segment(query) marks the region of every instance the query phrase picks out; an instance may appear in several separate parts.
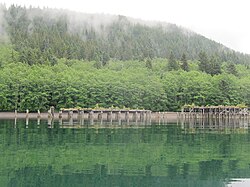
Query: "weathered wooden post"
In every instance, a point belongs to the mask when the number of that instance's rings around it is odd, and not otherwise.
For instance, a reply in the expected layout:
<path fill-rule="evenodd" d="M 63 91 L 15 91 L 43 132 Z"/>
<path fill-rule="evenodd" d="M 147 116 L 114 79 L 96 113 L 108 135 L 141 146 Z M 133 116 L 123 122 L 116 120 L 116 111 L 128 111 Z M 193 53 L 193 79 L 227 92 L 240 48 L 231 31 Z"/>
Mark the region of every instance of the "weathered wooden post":
<path fill-rule="evenodd" d="M 40 118 L 41 117 L 40 110 L 38 110 L 37 114 L 37 118 Z"/>
<path fill-rule="evenodd" d="M 140 112 L 140 121 L 144 120 L 143 119 L 143 115 L 141 110 Z"/>
<path fill-rule="evenodd" d="M 125 114 L 125 122 L 126 120 L 128 125 L 129 123 L 129 111 L 126 111 Z"/>
<path fill-rule="evenodd" d="M 81 113 L 80 112 L 82 111 L 78 110 L 77 111 L 77 119 L 80 120 L 81 118 Z"/>
<path fill-rule="evenodd" d="M 184 111 L 184 107 L 182 107 L 181 112 L 181 118 L 184 119 L 184 114 L 185 116 Z"/>
<path fill-rule="evenodd" d="M 148 110 L 144 110 L 143 113 L 144 113 L 143 117 L 145 122 L 147 122 L 149 119 L 149 111 Z"/>
<path fill-rule="evenodd" d="M 26 113 L 26 118 L 30 117 L 29 116 L 29 110 L 27 108 Z"/>
<path fill-rule="evenodd" d="M 133 121 L 137 121 L 137 111 L 138 110 L 134 111 L 133 116 Z"/>
<path fill-rule="evenodd" d="M 138 112 L 136 110 L 135 113 L 133 115 L 136 125 L 137 125 L 138 121 Z"/>
<path fill-rule="evenodd" d="M 73 118 L 73 111 L 71 109 L 68 113 L 68 118 L 70 118 L 68 119 Z"/>
<path fill-rule="evenodd" d="M 143 124 L 147 123 L 146 122 L 146 111 L 144 109 L 143 114 Z"/>
<path fill-rule="evenodd" d="M 48 118 L 52 118 L 51 109 L 51 107 L 48 111 Z"/>
<path fill-rule="evenodd" d="M 81 114 L 82 119 L 84 119 L 85 111 L 83 110 L 82 109 Z"/>
<path fill-rule="evenodd" d="M 107 112 L 107 121 L 110 121 L 112 124 L 112 111 L 108 111 L 110 112 Z"/>
<path fill-rule="evenodd" d="M 103 111 L 100 111 L 100 113 L 98 113 L 98 120 L 102 120 L 103 118 Z"/>
<path fill-rule="evenodd" d="M 93 116 L 94 112 L 92 110 L 89 112 L 89 116 L 88 117 L 90 121 L 90 125 L 93 125 L 94 123 L 94 114 Z"/>
<path fill-rule="evenodd" d="M 50 110 L 51 108 L 51 114 L 54 119 L 54 111 L 55 113 L 54 109 L 55 110 L 54 106 L 51 106 Z"/>
<path fill-rule="evenodd" d="M 80 125 L 84 125 L 84 110 L 80 111 L 80 120 L 79 118 L 80 122 Z"/>
<path fill-rule="evenodd" d="M 156 113 L 159 114 L 157 116 L 159 125 L 161 121 L 161 112 Z"/>
<path fill-rule="evenodd" d="M 152 111 L 149 111 L 149 123 L 151 124 L 152 115 Z"/>
<path fill-rule="evenodd" d="M 118 115 L 118 124 L 121 125 L 121 111 L 119 111 L 117 115 Z"/>
<path fill-rule="evenodd" d="M 17 118 L 17 110 L 15 110 L 15 118 Z"/>
<path fill-rule="evenodd" d="M 144 121 L 146 125 L 147 123 L 147 116 L 148 118 L 147 112 L 148 111 L 144 110 Z"/>
<path fill-rule="evenodd" d="M 115 120 L 119 121 L 119 119 L 121 116 L 120 117 L 121 112 L 120 111 L 116 112 L 115 119 Z"/>
<path fill-rule="evenodd" d="M 59 113 L 59 119 L 62 119 L 62 110 L 60 110 Z"/>

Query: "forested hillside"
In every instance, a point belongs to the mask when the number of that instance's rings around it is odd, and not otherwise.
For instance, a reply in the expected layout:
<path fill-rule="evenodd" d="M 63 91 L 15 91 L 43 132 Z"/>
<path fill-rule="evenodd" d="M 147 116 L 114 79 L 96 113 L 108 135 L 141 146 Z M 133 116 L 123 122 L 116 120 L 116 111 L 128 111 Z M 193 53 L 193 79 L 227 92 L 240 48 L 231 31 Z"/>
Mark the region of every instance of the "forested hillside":
<path fill-rule="evenodd" d="M 6 7 L 1 5 L 0 50 L 0 111 L 27 110 L 34 111 L 39 109 L 44 111 L 53 105 L 58 109 L 62 107 L 93 107 L 97 105 L 103 107 L 116 107 L 143 108 L 155 111 L 178 111 L 184 104 L 209 105 L 233 105 L 250 103 L 250 81 L 249 72 L 250 56 L 237 52 L 197 34 L 172 24 L 140 21 L 122 16 L 100 15 L 92 15 L 52 9 L 28 8 L 17 6 Z"/>
<path fill-rule="evenodd" d="M 26 8 L 18 6 L 12 6 L 7 9 L 3 6 L 1 7 L 3 23 L 1 29 L 3 33 L 8 33 L 9 38 L 14 47 L 14 49 L 20 53 L 20 57 L 19 61 L 30 64 L 42 64 L 48 61 L 54 64 L 57 58 L 78 59 L 102 61 L 105 64 L 109 59 L 126 60 L 143 60 L 146 58 L 168 58 L 172 51 L 176 58 L 180 58 L 184 52 L 187 58 L 191 60 L 198 59 L 198 55 L 202 51 L 206 52 L 209 56 L 213 55 L 221 61 L 229 61 L 235 63 L 250 63 L 250 56 L 239 53 L 229 49 L 224 46 L 186 29 L 170 24 L 136 20 L 122 16 L 98 15 L 83 14 L 62 10 L 31 8 Z"/>

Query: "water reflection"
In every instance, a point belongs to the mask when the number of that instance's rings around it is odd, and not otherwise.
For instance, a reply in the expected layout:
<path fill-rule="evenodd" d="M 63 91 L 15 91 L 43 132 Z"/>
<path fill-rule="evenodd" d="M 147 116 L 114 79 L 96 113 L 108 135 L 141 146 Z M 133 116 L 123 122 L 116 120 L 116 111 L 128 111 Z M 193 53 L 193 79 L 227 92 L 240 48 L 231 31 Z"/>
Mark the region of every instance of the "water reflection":
<path fill-rule="evenodd" d="M 249 120 L 248 116 L 231 116 L 229 117 L 208 117 L 200 118 L 194 117 L 186 118 L 182 118 L 179 120 L 179 124 L 181 124 L 182 128 L 190 132 L 194 132 L 197 131 L 201 132 L 204 131 L 209 132 L 207 131 L 216 132 L 214 131 L 220 132 L 224 132 L 228 133 L 233 132 L 244 133 L 248 133 Z"/>
<path fill-rule="evenodd" d="M 226 185 L 226 187 L 249 187 L 250 185 L 250 179 L 246 179 L 242 178 L 243 179 L 231 179 L 229 183 L 229 184 Z"/>
<path fill-rule="evenodd" d="M 0 155 L 0 186 L 193 186 L 228 186 L 236 184 L 234 179 L 250 178 L 250 148 L 250 136 L 248 132 L 248 119 L 235 120 L 228 123 L 223 119 L 212 119 L 212 121 L 196 119 L 179 120 L 175 122 L 150 121 L 150 122 L 138 120 L 132 121 L 114 119 L 110 120 L 102 119 L 95 120 L 83 119 L 65 119 L 55 120 L 51 118 L 47 120 L 33 120 L 28 119 L 20 120 L 0 120 L 0 146 L 2 151 Z"/>
<path fill-rule="evenodd" d="M 244 129 L 248 132 L 249 117 L 237 117 L 225 118 L 221 117 L 205 118 L 198 118 L 194 117 L 190 118 L 183 118 L 181 117 L 173 120 L 173 119 L 169 120 L 165 118 L 160 118 L 157 120 L 143 120 L 136 118 L 133 120 L 128 119 L 124 120 L 120 118 L 116 118 L 104 119 L 98 116 L 98 119 L 90 118 L 87 119 L 79 117 L 75 119 L 73 118 L 64 119 L 60 118 L 55 121 L 58 123 L 60 128 L 84 128 L 93 126 L 94 127 L 106 128 L 107 127 L 117 127 L 125 126 L 129 127 L 136 126 L 141 127 L 139 126 L 158 125 L 166 125 L 176 123 L 174 124 L 180 125 L 184 129 L 190 129 L 188 130 L 197 129 L 216 130 L 220 129 L 222 130 L 233 129 L 237 130 L 238 129 Z M 47 118 L 47 123 L 49 128 L 53 128 L 55 119 L 51 118 Z M 26 118 L 26 129 L 29 125 L 29 118 Z M 37 118 L 37 123 L 39 127 L 41 118 Z M 14 119 L 15 128 L 17 123 L 17 118 Z"/>

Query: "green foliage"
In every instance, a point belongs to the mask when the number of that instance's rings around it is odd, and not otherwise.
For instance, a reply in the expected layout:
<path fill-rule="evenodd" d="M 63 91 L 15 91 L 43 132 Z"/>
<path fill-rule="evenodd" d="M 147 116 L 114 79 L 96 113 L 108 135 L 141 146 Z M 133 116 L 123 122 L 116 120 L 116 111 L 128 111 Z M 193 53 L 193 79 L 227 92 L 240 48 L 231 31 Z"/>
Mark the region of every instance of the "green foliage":
<path fill-rule="evenodd" d="M 14 50 L 11 46 L 2 44 L 0 44 L 0 67 L 4 66 L 6 64 L 13 62 L 17 62 L 19 58 L 19 56 L 18 52 Z"/>
<path fill-rule="evenodd" d="M 209 65 L 208 64 L 209 62 L 206 52 L 203 51 L 199 53 L 199 62 L 200 60 L 199 66 L 199 70 L 203 72 L 208 72 L 209 70 Z"/>
<path fill-rule="evenodd" d="M 171 52 L 170 55 L 168 65 L 168 70 L 170 71 L 174 70 L 174 71 L 179 69 L 179 66 L 176 60 L 173 52 Z"/>
<path fill-rule="evenodd" d="M 226 67 L 226 71 L 230 74 L 232 74 L 236 76 L 238 75 L 238 73 L 236 67 L 234 63 L 230 62 L 231 63 L 228 63 Z"/>
<path fill-rule="evenodd" d="M 209 67 L 210 65 L 208 72 L 206 72 L 212 75 L 216 75 L 221 74 L 221 66 L 218 61 L 216 57 L 215 56 L 211 56 L 209 63 Z"/>
<path fill-rule="evenodd" d="M 199 70 L 207 73 L 213 75 L 211 76 L 221 74 L 221 65 L 218 60 L 213 54 L 210 58 L 209 60 L 209 58 L 205 52 L 200 52 L 199 55 L 199 62 L 200 60 L 199 66 Z"/>
<path fill-rule="evenodd" d="M 189 65 L 186 58 L 186 54 L 184 52 L 181 58 L 181 68 L 185 71 L 189 71 Z"/>
<path fill-rule="evenodd" d="M 146 61 L 146 66 L 148 69 L 152 69 L 153 67 L 152 68 L 152 63 L 151 59 L 148 58 Z"/>
<path fill-rule="evenodd" d="M 237 106 L 241 108 L 247 108 L 246 104 L 242 103 L 237 105 Z"/>
<path fill-rule="evenodd" d="M 145 64 L 139 61 L 111 61 L 103 67 L 97 69 L 95 66 L 96 62 L 89 62 L 76 60 L 58 59 L 54 66 L 48 65 L 31 65 L 20 63 L 6 63 L 0 70 L 0 110 L 5 111 L 12 111 L 16 109 L 23 112 L 27 109 L 34 111 L 38 110 L 45 111 L 52 105 L 56 107 L 56 109 L 70 107 L 94 108 L 98 102 L 99 107 L 107 108 L 114 106 L 121 108 L 125 107 L 130 108 L 140 108 L 149 109 L 155 111 L 179 111 L 183 105 L 193 103 L 198 106 L 215 105 L 236 105 L 240 103 L 250 104 L 249 70 L 245 69 L 240 65 L 235 66 L 239 71 L 240 77 L 232 76 L 232 74 L 225 73 L 213 76 L 204 72 L 193 70 L 187 72 L 182 70 L 176 71 L 167 71 L 162 69 L 167 61 L 160 59 L 154 59 L 152 62 L 152 69 L 145 67 Z M 197 62 L 190 62 L 191 65 Z"/>

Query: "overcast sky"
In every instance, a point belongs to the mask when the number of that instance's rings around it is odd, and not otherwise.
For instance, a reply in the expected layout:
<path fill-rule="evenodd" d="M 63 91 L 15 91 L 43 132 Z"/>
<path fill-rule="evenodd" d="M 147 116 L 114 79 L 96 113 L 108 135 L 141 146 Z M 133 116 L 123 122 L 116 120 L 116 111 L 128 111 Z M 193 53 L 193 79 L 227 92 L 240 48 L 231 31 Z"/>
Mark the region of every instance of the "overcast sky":
<path fill-rule="evenodd" d="M 250 53 L 250 0 L 69 0 L 71 1 L 59 0 L 3 0 L 2 2 L 7 5 L 14 4 L 30 6 L 29 5 L 42 7 L 59 8 L 68 9 L 88 13 L 99 13 L 116 14 L 147 20 L 154 20 L 167 22 L 176 24 L 187 28 L 225 45 L 231 48 L 244 53 Z"/>

